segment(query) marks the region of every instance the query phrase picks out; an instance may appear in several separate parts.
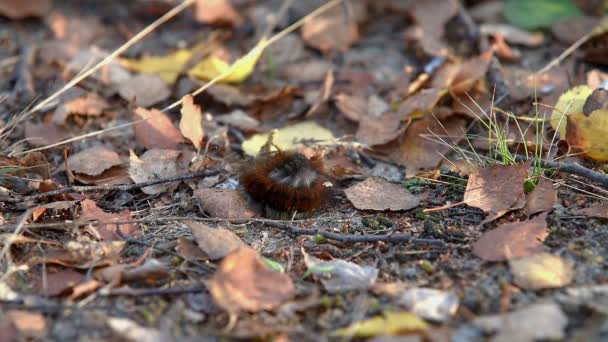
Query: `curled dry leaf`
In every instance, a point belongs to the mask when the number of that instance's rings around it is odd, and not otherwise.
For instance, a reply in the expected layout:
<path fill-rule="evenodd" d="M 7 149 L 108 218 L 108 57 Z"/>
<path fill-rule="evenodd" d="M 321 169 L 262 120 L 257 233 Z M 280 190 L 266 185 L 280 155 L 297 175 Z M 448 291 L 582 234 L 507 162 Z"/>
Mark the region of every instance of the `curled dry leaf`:
<path fill-rule="evenodd" d="M 558 288 L 568 285 L 572 280 L 574 275 L 573 262 L 562 258 L 558 256 L 547 253 L 540 253 L 521 258 L 509 260 L 509 265 L 514 278 L 514 283 L 521 288 L 528 289 Z"/>
<path fill-rule="evenodd" d="M 479 170 L 469 176 L 464 196 L 464 202 L 468 205 L 478 208 L 489 214 L 485 221 L 491 221 L 503 215 L 510 210 L 523 207 L 524 193 L 523 185 L 528 173 L 530 166 L 530 162 L 526 162 L 518 165 L 504 165 L 496 164 Z"/>
<path fill-rule="evenodd" d="M 230 0 L 196 0 L 195 16 L 196 20 L 200 22 L 209 24 L 228 25 L 235 27 L 239 26 L 243 23 L 243 19 L 239 13 L 233 7 Z"/>
<path fill-rule="evenodd" d="M 131 212 L 126 209 L 118 213 L 106 213 L 98 207 L 95 202 L 89 199 L 86 199 L 81 202 L 81 207 L 82 211 L 78 221 L 82 222 L 93 221 L 107 222 L 128 220 L 132 219 Z M 90 233 L 99 238 L 106 241 L 115 241 L 122 240 L 116 231 L 118 225 L 114 224 L 100 224 L 98 225 L 91 225 L 86 228 Z M 120 230 L 125 236 L 132 237 L 141 236 L 143 234 L 136 223 L 127 223 L 123 224 L 119 224 Z"/>
<path fill-rule="evenodd" d="M 229 230 L 221 227 L 214 228 L 200 222 L 190 221 L 183 222 L 191 229 L 192 233 L 195 238 L 198 245 L 203 252 L 207 255 L 210 260 L 217 260 L 222 258 L 234 251 L 246 245 L 236 234 Z"/>
<path fill-rule="evenodd" d="M 495 341 L 527 341 L 550 340 L 562 340 L 565 336 L 565 329 L 568 323 L 568 318 L 562 311 L 559 305 L 553 302 L 547 302 L 534 304 L 522 309 L 508 313 L 496 315 L 483 316 L 476 318 L 473 322 L 474 325 L 480 327 L 485 333 L 497 333 L 493 337 Z"/>
<path fill-rule="evenodd" d="M 71 170 L 76 173 L 81 173 L 90 176 L 99 176 L 106 170 L 114 166 L 120 165 L 122 162 L 118 153 L 103 146 L 93 146 L 95 147 L 88 148 L 70 156 L 68 160 Z"/>
<path fill-rule="evenodd" d="M 348 16 L 347 12 L 338 7 L 327 11 L 320 16 L 307 18 L 305 21 L 301 31 L 303 40 L 309 45 L 324 52 L 332 50 L 345 51 L 359 39 L 359 31 L 357 23 L 354 18 Z"/>
<path fill-rule="evenodd" d="M 527 195 L 526 199 L 526 203 L 524 207 L 524 212 L 529 216 L 541 212 L 547 212 L 552 210 L 557 200 L 557 191 L 553 187 L 553 182 L 550 180 L 545 178 L 541 178 L 538 183 L 534 190 Z"/>
<path fill-rule="evenodd" d="M 194 146 L 199 150 L 201 149 L 204 136 L 204 132 L 202 122 L 202 114 L 200 106 L 194 104 L 194 100 L 191 95 L 187 95 L 182 98 L 181 118 L 179 127 L 184 137 L 191 141 Z"/>
<path fill-rule="evenodd" d="M 51 0 L 22 0 L 18 1 L 8 0 L 0 0 L 0 15 L 5 16 L 11 19 L 22 19 L 32 17 L 43 17 L 49 13 L 51 6 Z"/>
<path fill-rule="evenodd" d="M 175 149 L 182 140 L 182 136 L 178 129 L 173 124 L 169 118 L 162 112 L 156 109 L 149 110 L 139 107 L 133 113 L 133 118 L 135 121 L 144 120 L 134 125 L 135 136 L 138 143 L 148 149 L 156 148 L 165 149 Z"/>
<path fill-rule="evenodd" d="M 390 158 L 400 165 L 406 166 L 406 178 L 412 177 L 423 171 L 431 170 L 436 168 L 444 158 L 444 154 L 452 151 L 452 146 L 457 144 L 464 136 L 466 122 L 463 118 L 457 117 L 451 117 L 439 123 L 435 117 L 426 117 L 410 124 L 398 148 L 390 153 Z M 435 134 L 439 136 L 445 141 L 443 143 L 430 140 L 429 137 Z"/>
<path fill-rule="evenodd" d="M 131 78 L 119 86 L 118 92 L 121 97 L 127 101 L 134 101 L 135 105 L 142 107 L 149 107 L 165 100 L 172 94 L 167 83 L 157 74 L 143 73 Z"/>
<path fill-rule="evenodd" d="M 420 202 L 420 198 L 412 194 L 402 186 L 397 184 L 391 183 L 379 177 L 371 177 L 344 190 L 347 197 L 357 209 L 366 210 L 407 210 L 418 206 Z"/>
<path fill-rule="evenodd" d="M 145 152 L 140 159 L 132 150 L 130 153 L 130 159 L 129 174 L 133 181 L 137 183 L 156 180 L 161 178 L 165 178 L 177 175 L 177 159 L 180 153 L 179 151 L 158 149 L 152 149 Z M 176 182 L 153 185 L 141 188 L 142 192 L 151 195 L 160 193 L 177 184 Z"/>
<path fill-rule="evenodd" d="M 473 253 L 477 256 L 488 261 L 501 261 L 523 257 L 543 252 L 544 248 L 543 243 L 548 235 L 546 219 L 547 214 L 543 213 L 536 217 L 528 220 L 508 223 L 503 224 L 496 228 L 485 233 L 472 245 Z"/>
<path fill-rule="evenodd" d="M 230 219 L 245 218 L 250 218 L 258 216 L 259 210 L 249 203 L 247 196 L 244 192 L 239 190 L 225 189 L 210 188 L 208 189 L 201 189 L 194 191 L 194 195 L 198 198 L 200 209 L 213 217 Z"/>
<path fill-rule="evenodd" d="M 256 251 L 247 247 L 243 247 L 226 256 L 220 266 L 211 279 L 209 289 L 216 303 L 229 312 L 250 311 L 255 312 L 263 310 L 272 310 L 295 296 L 295 288 L 289 276 L 283 273 L 272 270 Z"/>

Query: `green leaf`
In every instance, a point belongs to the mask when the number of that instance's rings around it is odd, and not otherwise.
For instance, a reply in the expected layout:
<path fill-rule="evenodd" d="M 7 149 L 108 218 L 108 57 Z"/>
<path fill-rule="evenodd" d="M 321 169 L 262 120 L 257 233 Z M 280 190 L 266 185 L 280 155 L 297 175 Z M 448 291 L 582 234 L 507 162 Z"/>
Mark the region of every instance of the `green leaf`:
<path fill-rule="evenodd" d="M 275 271 L 279 272 L 284 273 L 285 271 L 284 267 L 279 263 L 271 259 L 264 257 L 263 258 L 263 259 L 268 266 Z"/>
<path fill-rule="evenodd" d="M 573 4 L 571 0 L 537 0 L 533 1 L 527 0 L 507 0 L 505 3 L 504 14 L 507 20 L 514 25 L 524 29 L 534 29 L 548 27 L 561 20 L 575 16 L 581 16 L 582 12 Z"/>

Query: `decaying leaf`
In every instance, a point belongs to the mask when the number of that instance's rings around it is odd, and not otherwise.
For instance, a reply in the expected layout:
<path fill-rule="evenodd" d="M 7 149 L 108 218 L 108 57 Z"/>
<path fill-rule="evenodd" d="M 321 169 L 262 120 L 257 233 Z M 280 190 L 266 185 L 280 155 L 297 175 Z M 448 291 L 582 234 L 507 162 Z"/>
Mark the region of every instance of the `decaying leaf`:
<path fill-rule="evenodd" d="M 491 221 L 503 215 L 510 210 L 523 207 L 524 193 L 523 185 L 528 173 L 530 166 L 530 162 L 514 165 L 502 165 L 498 164 L 479 169 L 474 173 L 469 176 L 464 196 L 464 202 L 469 205 L 480 209 L 489 214 L 485 221 Z"/>
<path fill-rule="evenodd" d="M 216 303 L 228 312 L 272 310 L 288 300 L 293 298 L 295 294 L 295 288 L 290 278 L 284 273 L 273 271 L 256 251 L 247 247 L 243 247 L 226 256 L 220 266 L 211 279 L 209 289 Z"/>
<path fill-rule="evenodd" d="M 541 212 L 547 212 L 552 210 L 557 200 L 557 191 L 553 187 L 553 182 L 550 180 L 545 178 L 541 178 L 538 183 L 534 190 L 527 195 L 526 199 L 526 203 L 524 207 L 524 212 L 529 216 Z"/>
<path fill-rule="evenodd" d="M 129 174 L 133 181 L 137 183 L 156 180 L 162 178 L 176 176 L 178 172 L 177 163 L 177 159 L 181 152 L 174 150 L 152 149 L 145 152 L 141 157 L 137 157 L 133 151 L 131 151 L 130 159 Z M 164 183 L 141 188 L 142 192 L 152 195 L 165 191 L 169 188 L 176 185 L 176 183 Z"/>
<path fill-rule="evenodd" d="M 149 74 L 143 73 L 133 77 L 119 86 L 118 91 L 120 96 L 127 101 L 134 101 L 135 106 L 144 107 L 149 107 L 165 100 L 172 94 L 167 83 L 157 74 Z"/>
<path fill-rule="evenodd" d="M 376 177 L 371 177 L 344 190 L 347 197 L 357 209 L 366 210 L 407 210 L 415 207 L 419 205 L 420 201 L 419 197 L 410 193 L 407 189 L 401 185 L 388 182 L 382 178 Z"/>
<path fill-rule="evenodd" d="M 302 141 L 315 141 L 319 143 L 335 141 L 335 138 L 330 131 L 314 122 L 310 121 L 305 121 L 289 126 L 283 127 L 277 131 L 274 141 L 274 145 L 283 151 L 292 149 L 301 144 Z M 257 134 L 242 143 L 243 150 L 250 156 L 256 156 L 260 150 L 261 147 L 267 142 L 269 134 Z M 276 150 L 273 146 L 272 150 Z"/>
<path fill-rule="evenodd" d="M 574 275 L 573 262 L 552 254 L 546 253 L 540 253 L 521 258 L 509 260 L 509 265 L 514 278 L 514 283 L 521 288 L 528 289 L 558 288 L 568 285 L 572 280 Z"/>
<path fill-rule="evenodd" d="M 119 154 L 103 146 L 98 145 L 81 151 L 78 153 L 71 155 L 68 160 L 71 170 L 76 173 L 81 173 L 90 176 L 98 176 L 111 167 L 122 164 Z"/>
<path fill-rule="evenodd" d="M 488 261 L 501 261 L 523 257 L 543 252 L 544 250 L 543 242 L 548 235 L 546 219 L 546 212 L 534 218 L 524 221 L 506 223 L 494 229 L 484 233 L 472 246 L 474 255 Z"/>
<path fill-rule="evenodd" d="M 333 336 L 366 337 L 371 337 L 384 334 L 389 335 L 400 335 L 428 330 L 429 327 L 427 323 L 412 313 L 404 311 L 399 312 L 387 311 L 381 315 L 373 317 L 369 319 L 354 323 L 347 327 L 337 330 L 332 333 Z"/>
<path fill-rule="evenodd" d="M 82 212 L 77 221 L 95 221 L 106 222 L 130 220 L 132 217 L 130 211 L 126 209 L 116 214 L 105 212 L 98 207 L 95 202 L 89 199 L 85 199 L 81 203 Z M 118 225 L 114 224 L 101 224 L 97 225 L 92 225 L 85 228 L 95 236 L 106 241 L 113 241 L 122 240 L 116 231 Z M 121 232 L 126 236 L 130 237 L 141 236 L 143 234 L 136 223 L 125 223 L 119 225 Z"/>
<path fill-rule="evenodd" d="M 65 140 L 71 137 L 70 133 L 66 129 L 51 122 L 47 123 L 33 123 L 29 121 L 25 123 L 25 137 L 29 144 L 36 146 L 45 146 L 57 143 L 63 140 Z"/>
<path fill-rule="evenodd" d="M 352 17 L 348 17 L 346 12 L 339 8 L 335 8 L 316 17 L 306 19 L 302 28 L 302 38 L 307 44 L 320 50 L 325 52 L 334 49 L 340 51 L 346 51 L 355 42 L 359 39 L 359 34 L 357 22 Z"/>
<path fill-rule="evenodd" d="M 199 150 L 201 149 L 204 136 L 204 132 L 202 122 L 202 114 L 200 106 L 194 104 L 194 100 L 191 95 L 187 95 L 182 98 L 181 118 L 179 126 L 180 130 L 184 136 L 192 142 L 195 147 Z"/>
<path fill-rule="evenodd" d="M 201 189 L 194 191 L 194 195 L 198 198 L 200 209 L 214 217 L 231 219 L 244 218 L 251 218 L 259 215 L 259 211 L 248 201 L 247 196 L 243 191 L 237 190 L 212 188 L 208 189 Z"/>
<path fill-rule="evenodd" d="M 89 116 L 99 116 L 110 107 L 109 103 L 103 98 L 95 93 L 88 93 L 83 96 L 71 99 L 60 105 L 55 111 L 52 118 L 53 122 L 58 125 L 63 125 L 70 114 L 77 114 Z"/>
<path fill-rule="evenodd" d="M 235 234 L 230 230 L 220 227 L 214 228 L 200 222 L 190 221 L 183 221 L 191 230 L 200 249 L 207 255 L 210 260 L 217 260 L 222 258 L 240 248 L 245 246 L 244 242 Z"/>
<path fill-rule="evenodd" d="M 364 115 L 359 118 L 359 127 L 356 134 L 356 138 L 360 143 L 372 146 L 375 145 L 383 145 L 397 138 L 407 129 L 407 124 L 401 123 L 401 116 L 398 114 L 388 112 L 377 117 L 373 117 L 369 115 Z"/>
<path fill-rule="evenodd" d="M 156 148 L 165 149 L 175 149 L 182 140 L 182 136 L 180 132 L 173 124 L 169 118 L 162 112 L 156 109 L 149 110 L 139 107 L 133 113 L 134 121 L 143 120 L 134 125 L 135 135 L 137 142 L 148 149 Z"/>

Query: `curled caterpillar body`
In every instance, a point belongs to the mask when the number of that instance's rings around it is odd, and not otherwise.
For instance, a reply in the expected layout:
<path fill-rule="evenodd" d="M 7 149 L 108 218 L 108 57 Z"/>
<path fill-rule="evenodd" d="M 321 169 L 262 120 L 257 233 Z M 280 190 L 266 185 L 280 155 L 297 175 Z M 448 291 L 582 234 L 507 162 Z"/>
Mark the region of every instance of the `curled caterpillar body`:
<path fill-rule="evenodd" d="M 278 152 L 269 156 L 256 159 L 251 167 L 245 168 L 240 178 L 241 185 L 253 199 L 277 211 L 285 212 L 294 210 L 301 211 L 310 211 L 325 205 L 329 196 L 329 191 L 325 184 L 325 178 L 322 172 L 323 168 L 322 161 L 317 158 L 308 159 L 303 154 L 295 152 Z"/>

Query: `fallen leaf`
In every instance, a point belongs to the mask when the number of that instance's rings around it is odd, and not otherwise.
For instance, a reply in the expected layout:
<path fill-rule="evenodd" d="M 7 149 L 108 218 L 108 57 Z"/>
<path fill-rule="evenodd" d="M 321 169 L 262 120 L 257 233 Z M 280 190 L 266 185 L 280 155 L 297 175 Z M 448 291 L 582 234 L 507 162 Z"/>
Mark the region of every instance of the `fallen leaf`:
<path fill-rule="evenodd" d="M 274 141 L 273 140 L 274 145 L 271 150 L 276 151 L 276 147 L 284 151 L 294 149 L 300 144 L 300 141 L 311 140 L 321 143 L 334 141 L 336 139 L 330 131 L 314 122 L 310 121 L 305 121 L 289 126 L 283 127 L 277 131 Z M 268 140 L 269 133 L 264 134 L 257 134 L 242 143 L 243 152 L 251 156 L 256 156 L 260 150 L 260 149 Z"/>
<path fill-rule="evenodd" d="M 144 107 L 149 107 L 165 100 L 171 95 L 171 91 L 168 85 L 160 76 L 156 74 L 142 73 L 131 78 L 119 86 L 118 91 L 119 95 L 126 101 L 134 101 L 135 106 Z"/>
<path fill-rule="evenodd" d="M 237 128 L 243 131 L 252 131 L 257 129 L 260 125 L 260 121 L 250 116 L 244 111 L 239 109 L 236 109 L 227 114 L 215 116 L 214 118 L 217 122 Z"/>
<path fill-rule="evenodd" d="M 239 26 L 243 23 L 243 19 L 239 13 L 234 8 L 229 0 L 197 0 L 195 3 L 195 19 L 200 22 L 210 24 L 229 25 L 235 27 Z"/>
<path fill-rule="evenodd" d="M 413 121 L 409 126 L 402 139 L 402 142 L 397 149 L 391 152 L 390 156 L 393 161 L 405 167 L 407 178 L 413 177 L 421 172 L 435 169 L 445 157 L 443 156 L 451 151 L 453 146 L 457 144 L 464 136 L 466 122 L 463 118 L 457 117 L 451 117 L 439 123 L 435 117 L 426 117 L 422 119 Z M 442 143 L 428 139 L 435 134 L 439 136 L 446 142 Z"/>
<path fill-rule="evenodd" d="M 212 217 L 231 219 L 244 218 L 251 218 L 259 215 L 259 211 L 248 202 L 247 196 L 244 192 L 239 190 L 211 188 L 209 189 L 199 189 L 194 191 L 194 194 L 198 199 L 201 210 L 207 213 Z"/>
<path fill-rule="evenodd" d="M 81 202 L 82 211 L 78 219 L 79 222 L 93 221 L 108 222 L 129 220 L 133 218 L 130 211 L 126 209 L 118 213 L 106 213 L 98 207 L 95 202 L 89 199 L 86 199 Z M 117 225 L 115 224 L 98 224 L 100 225 L 90 226 L 87 229 L 92 231 L 93 234 L 105 241 L 119 241 L 123 239 L 116 233 Z M 128 237 L 135 237 L 143 235 L 142 231 L 139 228 L 137 223 L 125 223 L 119 225 L 121 232 Z"/>
<path fill-rule="evenodd" d="M 466 96 L 466 94 L 471 92 L 475 84 L 479 81 L 484 79 L 484 77 L 488 70 L 494 54 L 494 50 L 490 48 L 479 56 L 468 60 L 459 66 L 458 70 L 451 80 L 449 87 L 449 91 L 452 96 Z"/>
<path fill-rule="evenodd" d="M 514 165 L 504 165 L 498 164 L 489 166 L 478 170 L 469 176 L 464 196 L 464 203 L 482 210 L 489 215 L 485 221 L 491 221 L 503 215 L 510 210 L 523 207 L 523 200 L 525 195 L 523 185 L 528 173 L 530 166 L 530 162 Z"/>
<path fill-rule="evenodd" d="M 104 185 L 108 185 L 127 184 L 132 183 L 129 173 L 128 166 L 123 164 L 116 166 L 112 167 L 104 171 L 100 174 L 96 176 L 90 176 L 85 174 L 79 173 L 74 173 L 74 178 L 80 182 L 86 184 Z"/>
<path fill-rule="evenodd" d="M 10 0 L 0 0 L 0 14 L 14 20 L 23 19 L 33 17 L 43 17 L 49 13 L 52 4 L 51 0 L 21 0 L 17 2 Z"/>
<path fill-rule="evenodd" d="M 132 320 L 125 318 L 109 317 L 106 322 L 112 331 L 126 340 L 132 342 L 161 342 L 166 341 L 168 337 L 159 330 L 148 326 L 141 326 Z"/>
<path fill-rule="evenodd" d="M 492 230 L 486 232 L 472 245 L 473 253 L 477 256 L 487 261 L 501 261 L 519 258 L 543 252 L 544 248 L 543 242 L 548 235 L 546 219 L 547 214 L 543 213 L 534 218 L 528 220 L 508 223 L 503 224 Z"/>
<path fill-rule="evenodd" d="M 369 319 L 354 323 L 347 327 L 339 329 L 331 333 L 332 336 L 357 337 L 371 337 L 384 334 L 393 335 L 400 335 L 428 330 L 429 327 L 427 323 L 412 313 L 404 311 L 399 312 L 387 311 L 381 315 L 373 317 Z"/>
<path fill-rule="evenodd" d="M 176 176 L 178 172 L 177 163 L 177 158 L 181 152 L 175 150 L 151 149 L 144 153 L 140 158 L 131 150 L 130 160 L 129 174 L 134 182 L 139 183 Z M 148 186 L 141 188 L 142 192 L 149 195 L 154 195 L 165 191 L 169 188 L 175 186 L 179 183 L 173 182 Z"/>
<path fill-rule="evenodd" d="M 254 103 L 256 97 L 252 94 L 247 93 L 243 92 L 240 88 L 234 85 L 218 83 L 210 87 L 206 90 L 206 93 L 213 97 L 214 100 L 230 107 L 238 106 L 239 107 L 247 107 Z"/>
<path fill-rule="evenodd" d="M 571 115 L 583 113 L 583 108 L 587 99 L 592 93 L 592 89 L 587 86 L 583 85 L 581 86 L 573 87 L 561 95 L 553 111 L 552 112 L 550 122 L 553 129 L 559 132 L 561 139 L 565 139 L 566 135 L 567 117 Z"/>
<path fill-rule="evenodd" d="M 292 82 L 311 82 L 323 80 L 327 73 L 332 68 L 332 64 L 322 59 L 312 59 L 310 58 L 305 61 L 289 64 L 281 69 L 281 75 L 283 79 L 289 80 Z"/>
<path fill-rule="evenodd" d="M 122 164 L 120 157 L 117 153 L 101 145 L 98 145 L 93 147 L 88 148 L 70 156 L 68 160 L 71 170 L 76 173 L 81 173 L 90 176 L 99 176 L 106 170 L 114 166 Z"/>
<path fill-rule="evenodd" d="M 181 73 L 185 71 L 184 68 L 193 55 L 192 51 L 185 49 L 181 49 L 164 56 L 145 56 L 138 60 L 136 59 L 128 59 L 124 58 L 120 60 L 121 64 L 130 69 L 140 72 L 157 74 L 166 82 L 170 85 L 173 85 L 176 81 Z M 193 50 L 197 48 L 194 46 Z"/>
<path fill-rule="evenodd" d="M 567 124 L 566 141 L 573 150 L 582 152 L 587 157 L 599 161 L 604 162 L 608 161 L 608 127 L 608 109 L 600 109 L 592 112 L 590 115 L 585 117 L 584 114 L 571 115 L 567 117 Z"/>
<path fill-rule="evenodd" d="M 443 55 L 447 54 L 447 46 L 443 40 L 445 30 L 445 26 L 449 20 L 457 14 L 460 6 L 457 1 L 449 0 L 433 0 L 420 3 L 410 2 L 408 7 L 417 24 L 420 28 L 422 32 L 420 34 L 416 34 L 418 42 L 426 53 L 432 56 Z"/>
<path fill-rule="evenodd" d="M 447 93 L 446 89 L 428 88 L 429 89 L 424 89 L 408 98 L 400 104 L 398 112 L 402 120 L 409 119 L 418 119 L 431 112 L 443 95 Z"/>
<path fill-rule="evenodd" d="M 33 339 L 44 339 L 47 337 L 48 327 L 47 319 L 40 313 L 36 312 L 31 312 L 23 310 L 7 310 L 4 314 L 3 319 L 12 323 L 20 334 L 22 338 L 25 337 Z M 8 339 L 4 341 L 17 341 L 17 339 L 14 340 Z M 3 338 L 6 337 L 3 333 Z"/>
<path fill-rule="evenodd" d="M 182 98 L 181 118 L 179 126 L 181 133 L 182 131 L 183 136 L 190 140 L 197 149 L 197 151 L 201 149 L 204 136 L 204 133 L 202 121 L 203 120 L 200 106 L 194 104 L 194 100 L 191 95 L 187 95 Z"/>
<path fill-rule="evenodd" d="M 139 107 L 133 113 L 133 117 L 134 121 L 145 120 L 134 125 L 135 136 L 138 143 L 148 149 L 156 148 L 165 149 L 176 149 L 178 144 L 182 142 L 182 136 L 180 132 L 173 124 L 167 115 L 156 109 L 149 110 Z"/>
<path fill-rule="evenodd" d="M 235 83 L 240 83 L 249 77 L 254 70 L 257 63 L 267 44 L 266 38 L 262 38 L 253 49 L 252 49 L 245 55 L 230 64 L 216 56 L 212 55 L 197 64 L 188 71 L 188 75 L 197 79 L 210 80 L 221 76 L 218 82 Z"/>
<path fill-rule="evenodd" d="M 64 294 L 70 290 L 75 286 L 79 284 L 85 280 L 85 276 L 81 273 L 70 269 L 63 269 L 59 271 L 51 273 L 47 273 L 45 278 L 45 282 L 40 281 L 39 286 L 40 291 L 45 294 L 49 296 L 58 296 Z"/>
<path fill-rule="evenodd" d="M 210 260 L 217 260 L 222 258 L 240 248 L 245 246 L 244 242 L 235 234 L 230 230 L 220 227 L 214 228 L 200 222 L 190 221 L 183 221 L 191 230 L 200 249 L 207 255 Z"/>
<path fill-rule="evenodd" d="M 352 95 L 341 93 L 334 96 L 333 99 L 336 106 L 344 115 L 348 119 L 355 122 L 359 122 L 361 118 L 367 114 L 368 110 L 368 99 L 363 96 Z"/>
<path fill-rule="evenodd" d="M 302 27 L 301 32 L 302 38 L 308 45 L 325 52 L 336 50 L 343 52 L 348 50 L 350 46 L 356 42 L 359 38 L 359 31 L 357 23 L 354 18 L 349 16 L 342 8 L 337 7 L 327 11 L 322 14 L 315 17 L 306 18 Z"/>
<path fill-rule="evenodd" d="M 544 34 L 541 32 L 529 32 L 507 24 L 487 23 L 482 23 L 479 28 L 481 34 L 490 35 L 499 35 L 503 36 L 505 40 L 512 44 L 524 45 L 528 47 L 537 47 L 543 44 L 545 40 Z"/>
<path fill-rule="evenodd" d="M 169 278 L 171 273 L 170 272 L 168 265 L 156 259 L 146 259 L 146 261 L 141 265 L 136 266 L 131 268 L 126 268 L 122 271 L 121 278 L 121 282 L 142 281 L 148 283 L 155 283 L 159 281 L 165 280 Z"/>
<path fill-rule="evenodd" d="M 369 266 L 361 266 L 345 260 L 339 259 L 335 259 L 328 261 L 323 261 L 312 257 L 302 250 L 304 256 L 304 260 L 307 268 L 306 274 L 312 274 L 321 281 L 326 291 L 330 293 L 341 293 L 346 291 L 359 290 L 366 290 L 372 286 L 376 281 L 379 271 L 377 268 Z"/>
<path fill-rule="evenodd" d="M 570 0 L 538 0 L 531 2 L 524 0 L 509 0 L 505 2 L 504 13 L 505 18 L 514 25 L 526 29 L 535 29 L 547 27 L 561 20 L 572 17 L 581 16 L 583 12 Z"/>
<path fill-rule="evenodd" d="M 590 217 L 605 219 L 608 219 L 608 202 L 598 202 L 586 208 L 579 209 L 573 212 L 576 215 L 582 215 Z"/>
<path fill-rule="evenodd" d="M 116 263 L 119 259 L 121 253 L 126 246 L 126 242 L 122 241 L 98 242 L 84 242 L 68 241 L 62 248 L 50 249 L 46 251 L 43 257 L 32 260 L 27 264 L 30 266 L 41 264 L 56 264 L 73 268 L 88 270 L 92 267 L 100 267 L 110 265 Z"/>
<path fill-rule="evenodd" d="M 89 116 L 99 116 L 110 107 L 110 106 L 106 100 L 100 96 L 94 93 L 88 93 L 83 96 L 69 100 L 60 105 L 55 111 L 52 118 L 52 122 L 58 125 L 63 125 L 70 114 L 77 114 Z"/>
<path fill-rule="evenodd" d="M 39 123 L 37 124 L 29 121 L 25 123 L 25 138 L 28 142 L 30 144 L 34 146 L 45 146 L 54 144 L 67 139 L 71 137 L 71 135 L 66 129 L 53 123 Z"/>
<path fill-rule="evenodd" d="M 531 305 L 522 309 L 508 313 L 503 314 L 482 316 L 474 319 L 473 324 L 487 333 L 496 333 L 493 337 L 493 341 L 524 341 L 553 340 L 561 340 L 565 338 L 565 329 L 568 323 L 568 318 L 562 311 L 559 305 L 553 302 L 545 302 Z"/>
<path fill-rule="evenodd" d="M 445 291 L 429 288 L 411 288 L 404 291 L 402 295 L 398 297 L 398 303 L 419 317 L 437 322 L 445 322 L 455 314 L 459 305 L 459 300 L 457 295 L 453 292 L 449 291 Z"/>
<path fill-rule="evenodd" d="M 521 288 L 534 290 L 548 288 L 558 288 L 568 285 L 572 280 L 574 275 L 573 262 L 562 258 L 558 256 L 547 253 L 540 253 L 520 258 L 509 260 L 509 266 L 514 278 L 514 283 Z"/>
<path fill-rule="evenodd" d="M 364 181 L 356 184 L 344 190 L 347 197 L 357 209 L 366 210 L 390 210 L 394 211 L 401 210 L 407 210 L 415 207 L 420 204 L 420 198 L 412 194 L 406 189 L 402 185 L 391 183 L 379 177 L 370 177 Z"/>
<path fill-rule="evenodd" d="M 226 256 L 210 281 L 209 290 L 217 304 L 229 312 L 235 313 L 243 310 L 254 312 L 265 310 L 272 310 L 295 296 L 295 288 L 289 276 L 284 273 L 273 271 L 256 251 L 247 247 L 243 247 Z"/>
<path fill-rule="evenodd" d="M 388 112 L 378 117 L 374 117 L 367 115 L 365 115 L 359 118 L 359 126 L 356 135 L 357 140 L 361 143 L 371 146 L 378 145 L 382 145 L 391 142 L 401 135 L 407 128 L 407 124 L 401 122 L 401 115 L 389 112 Z"/>
<path fill-rule="evenodd" d="M 189 261 L 197 261 L 204 260 L 206 257 L 205 253 L 195 244 L 193 242 L 182 236 L 177 239 L 177 244 L 175 248 L 176 252 L 180 254 L 183 258 Z"/>
<path fill-rule="evenodd" d="M 126 70 L 116 60 L 112 60 L 90 76 L 90 78 L 102 83 L 112 85 L 112 90 L 114 90 L 122 84 L 131 78 L 131 74 Z M 66 69 L 73 73 L 79 73 L 102 61 L 104 58 L 108 57 L 109 53 L 96 47 L 92 47 L 87 49 L 79 51 L 66 66 Z"/>
<path fill-rule="evenodd" d="M 526 198 L 526 203 L 523 209 L 527 216 L 530 216 L 537 213 L 542 212 L 548 212 L 552 210 L 557 200 L 557 191 L 553 187 L 553 182 L 550 180 L 545 178 L 541 178 L 536 186 L 533 191 L 528 194 Z"/>

